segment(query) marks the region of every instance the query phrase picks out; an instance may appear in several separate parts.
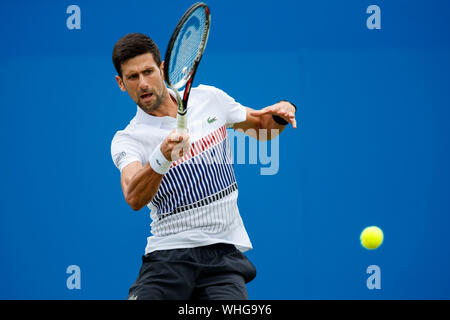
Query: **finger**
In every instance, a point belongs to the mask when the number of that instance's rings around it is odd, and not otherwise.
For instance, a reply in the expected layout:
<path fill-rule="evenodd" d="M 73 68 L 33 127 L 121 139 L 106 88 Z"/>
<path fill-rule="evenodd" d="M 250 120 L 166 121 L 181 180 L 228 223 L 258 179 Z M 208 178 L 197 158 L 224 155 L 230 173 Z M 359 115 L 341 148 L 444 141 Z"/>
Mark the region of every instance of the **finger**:
<path fill-rule="evenodd" d="M 183 155 L 185 155 L 189 153 L 191 148 L 191 145 L 186 143 L 182 143 L 177 146 L 178 147 L 183 151 Z"/>
<path fill-rule="evenodd" d="M 250 115 L 254 116 L 258 116 L 266 114 L 269 114 L 273 112 L 273 109 L 271 107 L 268 107 L 264 108 L 260 110 L 255 110 L 251 112 L 250 111 Z"/>
<path fill-rule="evenodd" d="M 296 129 L 297 127 L 297 123 L 295 117 L 294 115 L 294 117 L 290 117 L 288 121 L 289 122 L 290 122 L 293 128 Z"/>
<path fill-rule="evenodd" d="M 186 140 L 185 142 L 175 145 L 172 151 L 175 155 L 175 159 L 179 159 L 186 156 L 190 153 L 191 145 L 186 143 Z"/>
<path fill-rule="evenodd" d="M 170 142 L 179 142 L 183 141 L 183 135 L 175 134 L 171 136 L 170 135 L 168 139 L 169 141 Z"/>
<path fill-rule="evenodd" d="M 285 111 L 279 111 L 277 114 L 277 115 L 282 117 L 285 118 L 289 118 L 289 113 Z"/>
<path fill-rule="evenodd" d="M 189 143 L 190 140 L 190 136 L 186 133 L 182 135 L 182 140 L 180 141 L 186 141 L 184 142 Z"/>
<path fill-rule="evenodd" d="M 183 146 L 182 151 L 183 149 L 183 153 L 186 157 L 187 156 L 190 154 L 191 149 L 191 145 L 185 145 L 187 146 Z"/>

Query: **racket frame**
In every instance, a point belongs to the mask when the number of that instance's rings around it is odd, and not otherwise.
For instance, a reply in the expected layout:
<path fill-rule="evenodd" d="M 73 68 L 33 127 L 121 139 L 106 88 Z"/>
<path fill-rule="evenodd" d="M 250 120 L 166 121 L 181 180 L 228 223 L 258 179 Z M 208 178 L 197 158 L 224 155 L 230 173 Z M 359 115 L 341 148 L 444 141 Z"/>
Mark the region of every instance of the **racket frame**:
<path fill-rule="evenodd" d="M 164 63 L 165 64 L 164 71 L 164 77 L 167 84 L 171 90 L 175 92 L 178 107 L 177 110 L 177 132 L 181 133 L 185 133 L 187 130 L 186 116 L 187 112 L 187 105 L 193 80 L 207 43 L 209 35 L 211 20 L 210 10 L 206 4 L 201 2 L 198 2 L 194 4 L 187 10 L 179 21 L 171 37 L 166 51 Z M 203 32 L 202 36 L 201 47 L 196 56 L 190 70 L 187 70 L 185 77 L 175 84 L 170 83 L 169 73 L 170 57 L 176 40 L 184 25 L 190 17 L 192 13 L 201 7 L 204 8 L 206 17 L 205 22 L 205 28 L 206 32 Z M 184 86 L 186 86 L 182 98 L 179 93 L 178 90 Z"/>

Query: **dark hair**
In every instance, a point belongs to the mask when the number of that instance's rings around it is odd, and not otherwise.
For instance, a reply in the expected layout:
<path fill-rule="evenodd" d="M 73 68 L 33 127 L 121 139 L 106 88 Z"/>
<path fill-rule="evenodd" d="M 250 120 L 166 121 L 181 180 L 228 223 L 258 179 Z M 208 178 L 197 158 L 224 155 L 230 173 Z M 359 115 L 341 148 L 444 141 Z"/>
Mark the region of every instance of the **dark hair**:
<path fill-rule="evenodd" d="M 160 66 L 161 64 L 161 57 L 159 49 L 155 42 L 152 39 L 145 35 L 140 33 L 131 33 L 124 36 L 118 40 L 113 49 L 112 58 L 114 66 L 119 76 L 122 78 L 121 64 L 130 59 L 142 54 L 151 53 L 157 65 Z"/>

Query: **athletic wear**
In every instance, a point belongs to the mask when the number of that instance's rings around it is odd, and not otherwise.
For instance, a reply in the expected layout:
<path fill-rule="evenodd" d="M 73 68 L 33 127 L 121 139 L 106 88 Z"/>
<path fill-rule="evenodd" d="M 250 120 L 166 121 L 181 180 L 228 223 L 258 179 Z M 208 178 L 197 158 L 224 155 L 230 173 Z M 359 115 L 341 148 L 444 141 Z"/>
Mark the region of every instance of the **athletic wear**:
<path fill-rule="evenodd" d="M 143 299 L 149 300 L 248 300 L 248 294 L 245 284 L 253 279 L 256 274 L 256 270 L 252 263 L 239 251 L 233 245 L 225 244 L 216 244 L 208 246 L 186 249 L 159 250 L 143 256 L 142 263 L 138 278 L 129 290 L 128 299 L 135 300 Z"/>
<path fill-rule="evenodd" d="M 148 205 L 151 211 L 150 216 L 152 220 L 151 227 L 152 236 L 148 237 L 145 253 L 150 253 L 156 250 L 162 250 L 199 247 L 219 243 L 227 243 L 235 245 L 241 251 L 250 250 L 252 246 L 243 223 L 237 206 L 238 190 L 232 164 L 231 150 L 227 137 L 227 126 L 246 120 L 246 109 L 221 90 L 210 86 L 201 85 L 192 89 L 188 103 L 187 124 L 192 145 L 190 153 L 172 164 L 169 170 L 164 176 L 157 193 Z M 176 119 L 171 117 L 155 117 L 147 114 L 138 107 L 136 115 L 125 129 L 116 133 L 111 144 L 112 159 L 120 171 L 133 161 L 140 161 L 144 166 L 148 161 L 153 151 L 168 135 L 176 126 Z"/>

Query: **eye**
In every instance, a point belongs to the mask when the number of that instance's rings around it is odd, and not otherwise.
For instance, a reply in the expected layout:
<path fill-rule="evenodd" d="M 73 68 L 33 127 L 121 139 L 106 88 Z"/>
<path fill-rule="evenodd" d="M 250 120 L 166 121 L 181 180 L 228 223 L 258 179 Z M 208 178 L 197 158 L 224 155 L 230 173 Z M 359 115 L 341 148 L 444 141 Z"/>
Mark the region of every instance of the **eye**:
<path fill-rule="evenodd" d="M 143 71 L 144 75 L 151 75 L 153 73 L 153 69 L 147 69 Z"/>
<path fill-rule="evenodd" d="M 130 80 L 134 80 L 138 78 L 138 74 L 132 74 L 128 76 L 129 81 Z"/>

